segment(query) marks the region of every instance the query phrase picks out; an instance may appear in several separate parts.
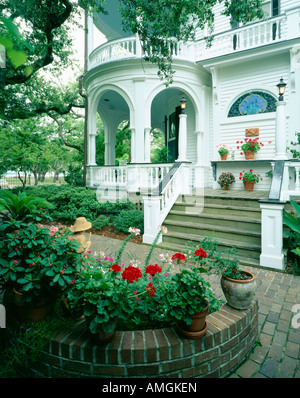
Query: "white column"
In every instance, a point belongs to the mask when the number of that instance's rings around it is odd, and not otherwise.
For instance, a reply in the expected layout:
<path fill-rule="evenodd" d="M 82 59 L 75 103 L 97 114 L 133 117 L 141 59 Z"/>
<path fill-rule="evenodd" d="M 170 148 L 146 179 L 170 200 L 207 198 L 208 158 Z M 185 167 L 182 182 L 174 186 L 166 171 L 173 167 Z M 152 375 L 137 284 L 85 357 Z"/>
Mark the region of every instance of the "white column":
<path fill-rule="evenodd" d="M 282 270 L 284 267 L 284 255 L 282 250 L 283 246 L 283 224 L 282 211 L 285 204 L 281 204 L 267 203 L 260 203 L 261 213 L 261 245 L 260 266 Z"/>
<path fill-rule="evenodd" d="M 276 120 L 275 143 L 275 159 L 287 159 L 287 147 L 286 118 L 286 102 L 284 101 L 278 101 L 276 104 Z"/>
<path fill-rule="evenodd" d="M 96 128 L 96 113 L 91 110 L 95 107 L 93 107 L 91 102 L 93 101 L 90 97 L 88 100 L 88 106 L 89 110 L 88 114 L 87 127 L 88 132 L 87 141 L 87 166 L 92 166 L 96 165 L 96 143 L 95 141 L 97 133 Z"/>
<path fill-rule="evenodd" d="M 88 28 L 87 37 L 87 43 L 86 56 L 89 57 L 90 53 L 93 51 L 94 47 L 94 26 L 93 19 L 89 14 L 87 17 L 87 30 Z M 90 69 L 89 58 L 87 59 L 88 65 L 88 69 Z"/>
<path fill-rule="evenodd" d="M 131 129 L 131 163 L 135 163 L 136 161 L 135 153 L 136 147 L 136 143 L 135 145 L 136 141 L 135 136 L 136 135 L 135 128 L 131 128 L 130 131 Z"/>
<path fill-rule="evenodd" d="M 144 226 L 143 243 L 152 244 L 159 230 L 160 226 L 160 206 L 161 196 L 148 196 L 143 196 L 144 206 Z M 159 243 L 163 240 L 161 234 L 157 243 Z"/>
<path fill-rule="evenodd" d="M 134 115 L 135 137 L 135 163 L 144 163 L 145 155 L 145 134 L 144 130 L 145 126 L 145 111 L 144 93 L 145 77 L 139 78 L 133 78 L 134 86 L 134 94 L 135 92 L 134 101 Z"/>
<path fill-rule="evenodd" d="M 204 164 L 203 157 L 203 138 L 204 132 L 202 131 L 195 131 L 195 133 L 197 137 L 197 161 L 196 166 L 199 166 Z"/>
<path fill-rule="evenodd" d="M 187 161 L 186 157 L 187 141 L 187 115 L 185 114 L 180 114 L 179 117 L 179 130 L 178 149 L 178 153 L 179 155 L 177 161 L 181 161 L 182 162 Z"/>
<path fill-rule="evenodd" d="M 147 127 L 146 129 L 145 127 L 145 145 L 144 143 L 145 149 L 145 161 L 146 163 L 150 163 L 151 161 L 151 145 L 150 134 L 151 128 Z"/>
<path fill-rule="evenodd" d="M 89 133 L 88 138 L 88 166 L 95 166 L 96 164 L 96 134 L 92 132 L 93 133 Z"/>

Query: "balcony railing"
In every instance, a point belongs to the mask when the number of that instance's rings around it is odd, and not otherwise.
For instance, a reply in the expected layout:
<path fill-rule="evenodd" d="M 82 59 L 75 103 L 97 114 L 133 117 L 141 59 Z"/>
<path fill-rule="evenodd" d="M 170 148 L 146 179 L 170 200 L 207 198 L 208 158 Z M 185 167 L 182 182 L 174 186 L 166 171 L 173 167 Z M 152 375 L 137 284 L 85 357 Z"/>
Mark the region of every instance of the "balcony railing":
<path fill-rule="evenodd" d="M 173 43 L 170 49 L 173 59 L 181 59 L 194 62 L 212 58 L 240 51 L 256 48 L 288 39 L 292 38 L 289 32 L 293 32 L 294 37 L 299 37 L 300 34 L 299 21 L 296 27 L 291 26 L 296 23 L 297 19 L 288 17 L 286 13 L 274 18 L 270 18 L 243 26 L 237 29 L 231 30 L 215 35 L 212 42 L 212 46 L 208 47 L 205 38 L 194 42 L 182 43 L 184 42 Z M 140 43 L 136 35 L 107 42 L 97 48 L 90 54 L 89 61 L 89 69 L 102 64 L 118 60 L 141 58 L 143 55 Z"/>

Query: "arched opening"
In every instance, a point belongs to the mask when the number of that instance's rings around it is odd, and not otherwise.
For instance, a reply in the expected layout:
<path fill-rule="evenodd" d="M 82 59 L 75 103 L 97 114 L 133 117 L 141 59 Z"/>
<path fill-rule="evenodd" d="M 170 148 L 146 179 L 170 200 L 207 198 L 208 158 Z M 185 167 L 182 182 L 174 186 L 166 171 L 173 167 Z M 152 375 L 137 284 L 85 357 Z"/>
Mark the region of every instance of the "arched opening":
<path fill-rule="evenodd" d="M 130 158 L 131 132 L 129 127 L 130 113 L 128 105 L 126 101 L 121 94 L 111 89 L 108 89 L 103 92 L 99 100 L 97 108 L 97 121 L 96 128 L 97 132 L 96 139 L 96 161 L 97 165 L 117 165 L 121 162 L 129 162 Z"/>
<path fill-rule="evenodd" d="M 170 159 L 170 154 L 168 148 L 166 144 L 166 137 L 165 132 L 158 128 L 156 128 L 151 131 L 151 163 L 165 163 L 170 162 L 171 158 Z"/>
<path fill-rule="evenodd" d="M 129 127 L 129 121 L 124 119 L 118 126 L 116 131 L 115 154 L 115 165 L 123 165 L 131 162 L 131 131 Z M 96 148 L 96 162 L 97 166 L 101 166 L 105 165 L 105 134 L 103 121 L 99 115 L 97 115 L 97 125 Z"/>
<path fill-rule="evenodd" d="M 166 88 L 159 92 L 153 99 L 151 105 L 151 123 L 152 131 L 158 129 L 161 133 L 159 150 L 155 150 L 152 145 L 152 148 L 151 160 L 154 164 L 155 154 L 158 154 L 169 162 L 175 162 L 178 158 L 179 121 L 179 116 L 181 112 L 180 102 L 183 96 L 186 96 L 187 101 L 185 113 L 187 114 L 187 147 L 190 152 L 191 161 L 196 160 L 196 138 L 194 133 L 195 131 L 195 111 L 193 102 L 190 98 L 189 95 L 179 88 Z"/>

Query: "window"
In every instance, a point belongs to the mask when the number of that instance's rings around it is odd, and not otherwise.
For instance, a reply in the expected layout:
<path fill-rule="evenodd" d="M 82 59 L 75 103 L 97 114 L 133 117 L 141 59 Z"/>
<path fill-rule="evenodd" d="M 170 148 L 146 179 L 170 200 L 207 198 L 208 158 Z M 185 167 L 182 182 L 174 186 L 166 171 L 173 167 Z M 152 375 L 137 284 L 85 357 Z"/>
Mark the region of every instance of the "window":
<path fill-rule="evenodd" d="M 274 112 L 276 111 L 276 103 L 277 99 L 271 95 L 264 92 L 258 91 L 254 91 L 245 94 L 238 98 L 233 104 L 230 109 L 228 113 L 228 117 L 232 117 L 248 115 L 263 113 Z"/>
<path fill-rule="evenodd" d="M 272 16 L 276 16 L 279 15 L 279 0 L 272 0 Z"/>

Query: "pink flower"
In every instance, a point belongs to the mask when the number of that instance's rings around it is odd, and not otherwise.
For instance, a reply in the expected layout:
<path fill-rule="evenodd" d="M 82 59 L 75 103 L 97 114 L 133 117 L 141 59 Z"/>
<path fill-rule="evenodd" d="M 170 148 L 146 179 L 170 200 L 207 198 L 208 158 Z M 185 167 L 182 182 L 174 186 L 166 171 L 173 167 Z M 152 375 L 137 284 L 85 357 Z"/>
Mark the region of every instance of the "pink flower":
<path fill-rule="evenodd" d="M 52 236 L 60 229 L 58 227 L 52 226 L 51 227 L 49 231 L 50 236 Z"/>

